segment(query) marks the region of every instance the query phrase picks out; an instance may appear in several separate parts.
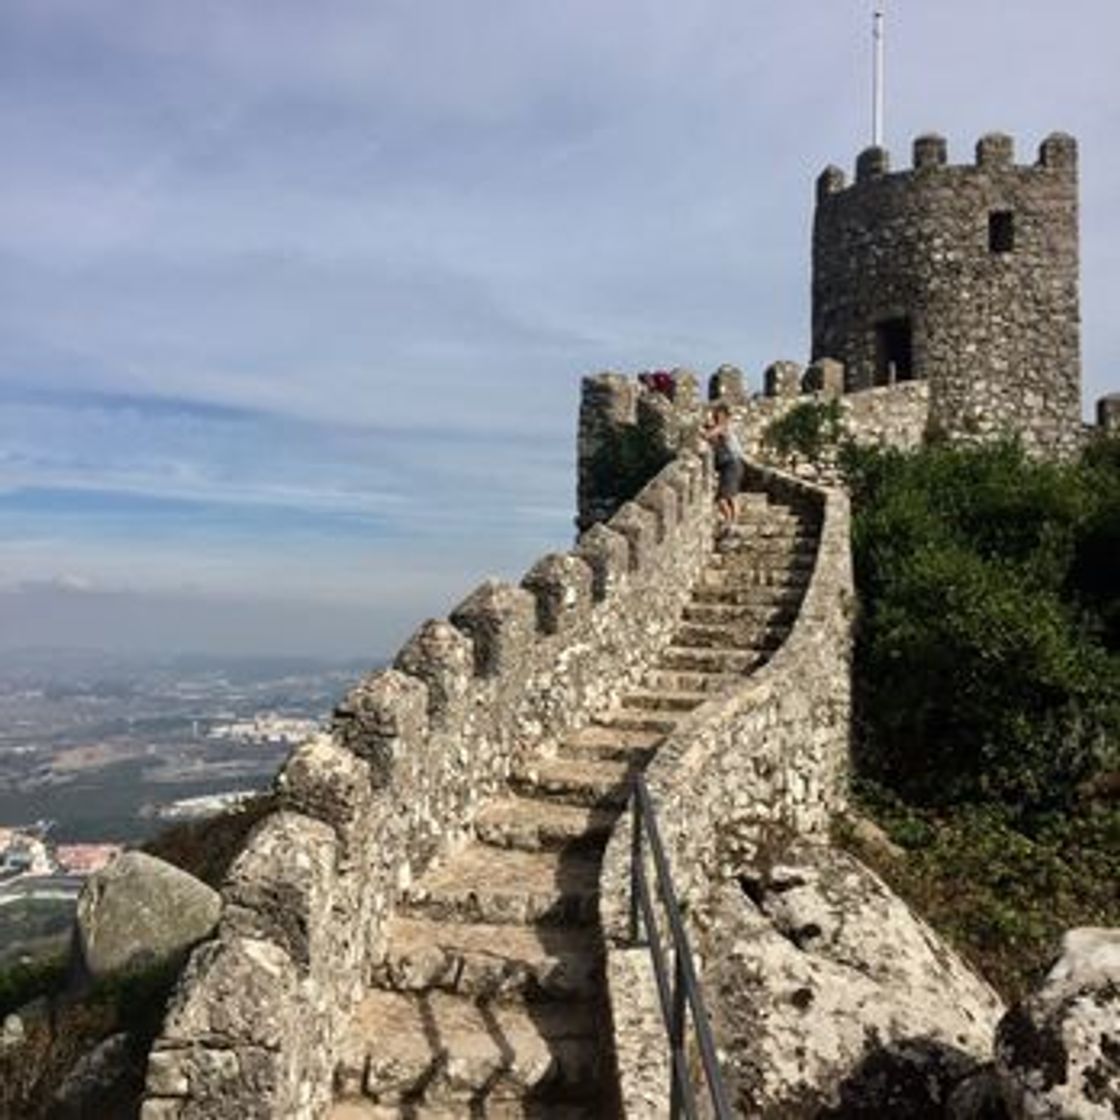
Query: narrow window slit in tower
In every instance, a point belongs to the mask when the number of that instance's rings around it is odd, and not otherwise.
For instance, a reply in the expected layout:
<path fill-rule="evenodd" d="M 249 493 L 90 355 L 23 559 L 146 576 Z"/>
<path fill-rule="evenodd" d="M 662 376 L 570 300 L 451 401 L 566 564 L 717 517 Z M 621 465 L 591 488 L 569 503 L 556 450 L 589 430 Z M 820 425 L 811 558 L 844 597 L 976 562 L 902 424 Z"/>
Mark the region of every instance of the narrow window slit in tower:
<path fill-rule="evenodd" d="M 989 251 L 993 253 L 1008 253 L 1014 250 L 1014 215 L 1012 211 L 1001 210 L 989 212 Z"/>
<path fill-rule="evenodd" d="M 899 317 L 881 321 L 875 325 L 876 374 L 875 381 L 876 385 L 885 385 L 913 378 L 912 327 L 909 317 Z"/>

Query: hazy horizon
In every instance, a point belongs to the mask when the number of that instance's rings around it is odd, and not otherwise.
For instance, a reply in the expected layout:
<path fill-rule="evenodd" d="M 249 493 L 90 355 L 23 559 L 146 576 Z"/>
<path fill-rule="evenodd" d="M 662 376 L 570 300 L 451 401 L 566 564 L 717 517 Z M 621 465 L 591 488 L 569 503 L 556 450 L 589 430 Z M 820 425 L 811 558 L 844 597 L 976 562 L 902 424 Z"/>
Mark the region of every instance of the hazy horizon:
<path fill-rule="evenodd" d="M 426 617 L 445 613 L 487 575 L 516 580 L 539 555 L 568 547 L 573 536 L 575 431 L 580 376 L 601 369 L 742 366 L 755 390 L 768 362 L 809 353 L 809 237 L 815 176 L 830 162 L 849 169 L 869 138 L 871 2 L 796 0 L 780 5 L 572 0 L 558 9 L 501 1 L 307 5 L 291 0 L 10 0 L 0 8 L 0 131 L 6 159 L 0 195 L 0 650 L 50 643 L 136 652 L 275 653 L 384 658 Z M 912 137 L 932 129 L 948 136 L 951 162 L 967 162 L 984 131 L 1011 132 L 1018 162 L 1030 163 L 1049 131 L 1070 131 L 1080 140 L 1084 405 L 1120 386 L 1120 323 L 1109 313 L 1120 287 L 1115 201 L 1120 195 L 1120 86 L 1113 57 L 1120 10 L 1099 0 L 1064 9 L 1042 1 L 897 2 L 887 12 L 887 143 L 896 167 L 907 166 Z"/>

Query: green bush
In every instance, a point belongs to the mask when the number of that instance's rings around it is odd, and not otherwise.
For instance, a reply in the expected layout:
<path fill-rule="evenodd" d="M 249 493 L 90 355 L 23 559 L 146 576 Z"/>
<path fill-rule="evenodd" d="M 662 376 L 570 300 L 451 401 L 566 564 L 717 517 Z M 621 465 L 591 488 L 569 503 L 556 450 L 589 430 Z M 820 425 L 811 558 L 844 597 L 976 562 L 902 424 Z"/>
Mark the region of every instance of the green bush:
<path fill-rule="evenodd" d="M 1077 465 L 1032 463 L 1015 444 L 967 451 L 940 444 L 913 454 L 845 448 L 840 459 L 853 496 L 853 552 L 862 612 L 855 657 L 857 803 L 883 826 L 902 855 L 860 845 L 853 832 L 839 836 L 972 960 L 1009 1000 L 1017 998 L 1036 983 L 1053 959 L 1061 932 L 1077 925 L 1120 925 L 1120 812 L 1114 792 L 1120 761 L 1120 579 L 1120 441 L 1095 443 Z"/>
<path fill-rule="evenodd" d="M 795 452 L 808 459 L 817 459 L 827 445 L 837 445 L 844 436 L 843 415 L 838 399 L 833 399 L 827 402 L 811 401 L 799 402 L 783 415 L 769 424 L 763 436 L 764 442 L 782 456 L 787 457 Z"/>
<path fill-rule="evenodd" d="M 1018 999 L 1037 984 L 1051 964 L 1062 932 L 1080 925 L 1115 926 L 1120 920 L 1120 808 L 1085 804 L 1069 815 L 1050 814 L 1026 822 L 994 804 L 968 805 L 936 813 L 909 806 L 880 786 L 857 784 L 857 798 L 906 852 L 903 859 L 884 860 L 878 851 L 860 849 L 850 834 L 840 839 L 881 872 L 885 879 L 983 972 L 1008 1000 Z"/>
<path fill-rule="evenodd" d="M 1095 541 L 1112 523 L 1101 509 L 1106 494 L 1098 466 L 1031 463 L 1014 444 L 983 451 L 936 447 L 911 455 L 889 452 L 846 452 L 844 465 L 854 494 L 853 544 L 857 581 L 865 609 L 856 650 L 861 770 L 916 804 L 934 805 L 994 801 L 1028 813 L 1069 803 L 1079 782 L 1117 763 L 1120 732 L 1120 662 L 1104 638 L 1117 591 L 1105 576 Z"/>

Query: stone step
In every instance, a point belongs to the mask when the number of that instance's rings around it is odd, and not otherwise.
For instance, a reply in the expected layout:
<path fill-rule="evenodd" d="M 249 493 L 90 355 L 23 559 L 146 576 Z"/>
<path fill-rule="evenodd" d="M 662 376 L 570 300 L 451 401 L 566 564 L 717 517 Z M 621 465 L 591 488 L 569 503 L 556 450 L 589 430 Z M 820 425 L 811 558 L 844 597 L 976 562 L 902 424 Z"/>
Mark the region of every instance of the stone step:
<path fill-rule="evenodd" d="M 510 797 L 489 801 L 475 819 L 474 830 L 477 837 L 485 844 L 529 851 L 560 848 L 576 844 L 600 845 L 605 843 L 617 814 L 617 810 L 581 805 L 572 805 L 534 798 Z"/>
<path fill-rule="evenodd" d="M 742 565 L 752 562 L 764 561 L 786 563 L 793 567 L 809 566 L 815 558 L 817 550 L 817 538 L 799 538 L 791 540 L 763 539 L 754 538 L 741 534 L 733 534 L 725 543 L 726 547 L 711 553 L 706 564 L 707 569 L 716 569 Z"/>
<path fill-rule="evenodd" d="M 498 925 L 477 923 L 437 922 L 419 918 L 395 917 L 388 928 L 388 950 L 384 962 L 374 970 L 374 984 L 379 988 L 398 991 L 448 990 L 478 998 L 590 999 L 602 990 L 603 945 L 597 930 L 588 927 Z"/>
<path fill-rule="evenodd" d="M 510 785 L 523 795 L 560 801 L 571 805 L 604 807 L 625 805 L 629 792 L 631 766 L 626 762 L 564 757 L 531 759 L 510 777 Z"/>
<path fill-rule="evenodd" d="M 664 733 L 656 730 L 616 728 L 593 724 L 568 734 L 559 746 L 559 753 L 570 757 L 642 763 L 648 759 L 664 737 Z"/>
<path fill-rule="evenodd" d="M 757 515 L 778 507 L 771 506 L 769 495 L 765 491 L 743 490 L 737 496 L 737 503 L 738 513 L 740 517 L 752 514 Z"/>
<path fill-rule="evenodd" d="M 703 694 L 706 699 L 723 691 L 741 680 L 741 673 L 695 669 L 689 671 L 671 668 L 652 669 L 643 679 L 643 687 L 652 691 L 683 691 Z"/>
<path fill-rule="evenodd" d="M 682 646 L 736 649 L 761 652 L 772 652 L 780 646 L 788 635 L 790 626 L 780 625 L 766 627 L 755 625 L 685 623 L 678 628 L 673 637 L 673 644 Z"/>
<path fill-rule="evenodd" d="M 808 566 L 796 568 L 780 564 L 750 563 L 733 570 L 726 568 L 708 568 L 702 572 L 693 588 L 692 597 L 711 591 L 721 592 L 726 590 L 745 591 L 760 589 L 803 593 L 808 584 L 811 570 Z"/>
<path fill-rule="evenodd" d="M 764 654 L 758 651 L 712 647 L 693 647 L 674 644 L 662 652 L 659 660 L 661 665 L 668 669 L 698 670 L 710 673 L 741 676 L 754 670 L 765 660 Z"/>
<path fill-rule="evenodd" d="M 516 1005 L 480 1002 L 455 994 L 435 991 L 420 995 L 373 990 L 358 1005 L 341 1048 L 335 1079 L 342 1096 L 364 1095 L 383 1105 L 421 1103 L 427 1105 L 458 1106 L 462 1117 L 500 1101 L 517 1102 L 529 1094 L 548 1093 L 586 1099 L 596 1091 L 606 1071 L 596 1037 L 598 1024 L 590 1003 Z"/>
<path fill-rule="evenodd" d="M 623 696 L 621 702 L 624 708 L 652 711 L 666 711 L 686 713 L 691 711 L 709 698 L 704 692 L 660 690 L 639 688 L 631 690 Z"/>
<path fill-rule="evenodd" d="M 530 852 L 472 843 L 439 867 L 430 870 L 402 894 L 406 913 L 435 920 L 478 922 L 488 924 L 587 924 L 597 918 L 599 855 L 582 849 Z"/>
<path fill-rule="evenodd" d="M 687 713 L 677 713 L 664 711 L 650 712 L 637 709 L 626 709 L 620 707 L 595 719 L 595 726 L 615 730 L 655 733 L 661 737 L 673 731 L 679 722 L 686 717 Z"/>
<path fill-rule="evenodd" d="M 690 606 L 706 603 L 751 606 L 761 609 L 768 607 L 798 609 L 804 593 L 804 582 L 797 582 L 789 586 L 742 586 L 738 584 L 719 586 L 698 586 L 693 590 L 690 600 Z"/>
<path fill-rule="evenodd" d="M 531 1099 L 518 1101 L 490 1100 L 473 1103 L 465 1113 L 461 1104 L 449 1106 L 410 1102 L 399 1104 L 379 1104 L 367 1099 L 348 1098 L 334 1102 L 325 1120 L 464 1120 L 465 1116 L 487 1120 L 599 1120 L 614 1115 L 615 1111 L 606 1105 L 593 1102 L 566 1102 Z"/>
<path fill-rule="evenodd" d="M 701 602 L 686 604 L 681 615 L 684 621 L 705 624 L 730 624 L 745 622 L 760 625 L 791 624 L 796 617 L 798 609 L 796 605 L 778 606 L 771 604 L 757 604 Z"/>

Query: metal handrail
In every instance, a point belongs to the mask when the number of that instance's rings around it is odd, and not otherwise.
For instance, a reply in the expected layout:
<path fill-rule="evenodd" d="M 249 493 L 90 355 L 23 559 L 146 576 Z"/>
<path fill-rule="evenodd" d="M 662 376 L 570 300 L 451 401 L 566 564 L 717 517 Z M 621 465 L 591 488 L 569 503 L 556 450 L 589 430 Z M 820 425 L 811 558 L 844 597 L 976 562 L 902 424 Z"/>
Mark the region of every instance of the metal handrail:
<path fill-rule="evenodd" d="M 671 1049 L 670 1120 L 677 1120 L 682 1114 L 692 1120 L 698 1117 L 697 1104 L 684 1050 L 686 1014 L 690 1010 L 707 1086 L 717 1120 L 732 1120 L 733 1116 L 715 1050 L 688 939 L 673 886 L 649 791 L 641 772 L 633 775 L 631 804 L 633 812 L 630 899 L 630 942 L 639 946 L 643 925 L 648 938 L 662 1013 Z M 669 977 L 669 965 L 661 940 L 643 857 L 643 836 L 648 843 L 654 866 L 657 890 L 665 910 L 674 962 L 672 983 Z"/>

